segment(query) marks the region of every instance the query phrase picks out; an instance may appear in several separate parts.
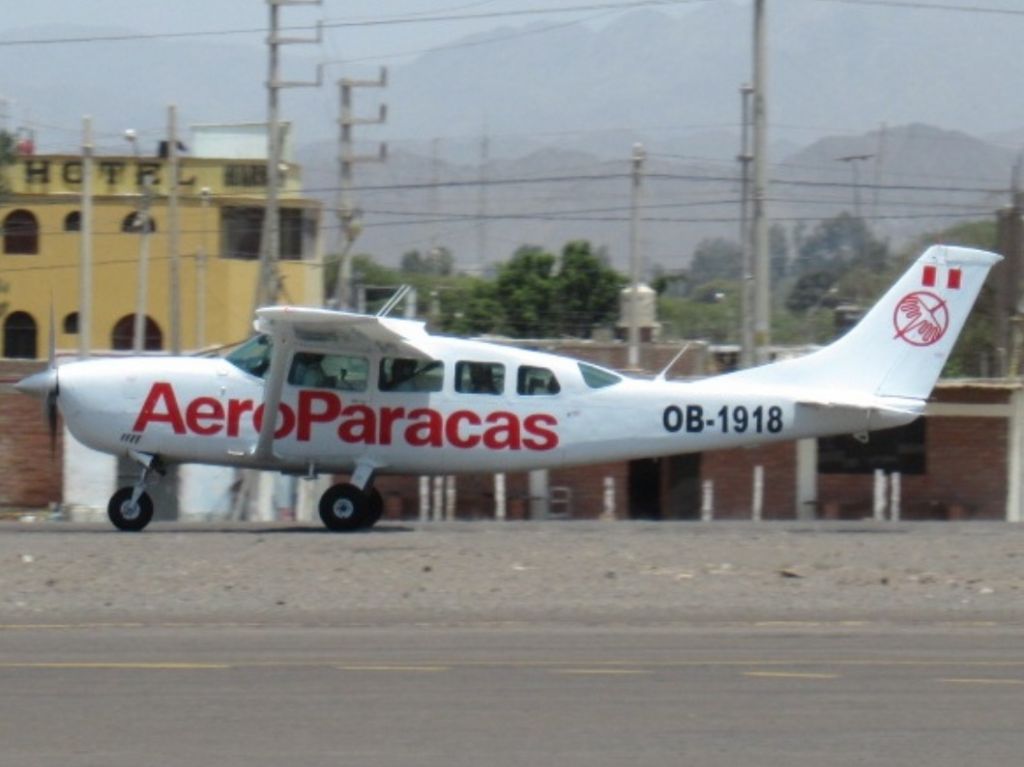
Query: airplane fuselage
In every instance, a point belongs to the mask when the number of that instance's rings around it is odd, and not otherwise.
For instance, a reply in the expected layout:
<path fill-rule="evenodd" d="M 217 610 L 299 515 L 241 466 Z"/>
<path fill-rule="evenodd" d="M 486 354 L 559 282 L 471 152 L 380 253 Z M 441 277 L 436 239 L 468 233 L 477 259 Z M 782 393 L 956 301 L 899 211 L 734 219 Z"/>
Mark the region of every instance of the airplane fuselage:
<path fill-rule="evenodd" d="M 866 416 L 864 412 L 807 413 L 790 391 L 752 391 L 727 385 L 727 378 L 682 383 L 616 377 L 596 388 L 587 383 L 581 363 L 561 357 L 488 344 L 450 340 L 453 354 L 445 358 L 438 392 L 384 391 L 377 377 L 382 357 L 370 355 L 367 368 L 371 373 L 361 392 L 285 383 L 277 409 L 271 460 L 254 455 L 264 416 L 264 381 L 223 359 L 169 358 L 109 359 L 66 364 L 60 368 L 62 411 L 71 433 L 84 444 L 104 452 L 158 454 L 167 462 L 194 462 L 302 472 L 351 472 L 357 462 L 368 463 L 379 473 L 452 473 L 514 471 L 661 456 L 829 433 L 850 433 L 906 422 L 913 417 Z M 481 360 L 507 370 L 500 392 L 483 394 L 456 390 L 454 372 L 459 362 Z M 558 383 L 558 393 L 520 393 L 514 384 L 519 366 L 548 371 Z"/>

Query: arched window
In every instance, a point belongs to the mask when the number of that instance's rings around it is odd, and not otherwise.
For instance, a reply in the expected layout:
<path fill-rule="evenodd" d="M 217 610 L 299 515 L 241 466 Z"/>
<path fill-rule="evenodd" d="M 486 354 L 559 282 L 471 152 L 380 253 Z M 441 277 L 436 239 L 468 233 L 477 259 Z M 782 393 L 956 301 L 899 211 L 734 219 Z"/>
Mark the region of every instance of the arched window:
<path fill-rule="evenodd" d="M 3 356 L 9 358 L 35 359 L 37 350 L 37 326 L 35 320 L 28 313 L 21 311 L 11 313 L 5 318 L 3 329 Z"/>
<path fill-rule="evenodd" d="M 72 312 L 63 317 L 62 325 L 63 333 L 68 334 L 77 334 L 79 331 L 79 312 Z"/>
<path fill-rule="evenodd" d="M 81 213 L 78 211 L 72 211 L 65 216 L 64 221 L 64 231 L 71 232 L 81 231 Z"/>
<path fill-rule="evenodd" d="M 143 228 L 143 213 L 136 211 L 128 214 L 123 220 L 122 225 L 122 231 L 128 233 L 141 233 Z M 149 215 L 147 232 L 152 233 L 156 231 L 156 223 L 153 217 Z"/>
<path fill-rule="evenodd" d="M 34 214 L 24 209 L 19 209 L 11 212 L 4 218 L 3 227 L 4 254 L 37 254 L 39 246 L 39 229 L 38 222 Z"/>
<path fill-rule="evenodd" d="M 130 314 L 124 316 L 115 323 L 111 333 L 111 348 L 115 350 L 133 350 L 133 344 L 135 314 Z M 147 351 L 158 351 L 162 349 L 162 332 L 158 324 L 151 318 L 147 316 L 145 320 L 145 341 L 142 347 Z"/>

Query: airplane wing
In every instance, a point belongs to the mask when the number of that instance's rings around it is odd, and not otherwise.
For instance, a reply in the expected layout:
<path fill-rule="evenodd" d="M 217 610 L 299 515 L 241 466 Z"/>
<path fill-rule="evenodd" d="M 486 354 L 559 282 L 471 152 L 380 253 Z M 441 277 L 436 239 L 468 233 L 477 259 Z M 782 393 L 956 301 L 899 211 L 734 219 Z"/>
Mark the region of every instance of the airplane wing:
<path fill-rule="evenodd" d="M 423 322 L 303 307 L 276 306 L 257 309 L 256 329 L 273 337 L 323 345 L 367 353 L 374 351 L 384 354 L 422 359 L 432 359 L 436 357 L 434 340 L 428 335 Z"/>
<path fill-rule="evenodd" d="M 264 414 L 277 414 L 291 351 L 300 344 L 364 353 L 377 352 L 391 356 L 429 360 L 435 358 L 433 341 L 427 333 L 423 322 L 303 307 L 276 306 L 257 309 L 254 326 L 257 331 L 268 335 L 272 340 L 271 363 L 265 379 L 263 410 Z M 264 416 L 254 454 L 258 460 L 272 459 L 272 447 L 276 418 Z"/>

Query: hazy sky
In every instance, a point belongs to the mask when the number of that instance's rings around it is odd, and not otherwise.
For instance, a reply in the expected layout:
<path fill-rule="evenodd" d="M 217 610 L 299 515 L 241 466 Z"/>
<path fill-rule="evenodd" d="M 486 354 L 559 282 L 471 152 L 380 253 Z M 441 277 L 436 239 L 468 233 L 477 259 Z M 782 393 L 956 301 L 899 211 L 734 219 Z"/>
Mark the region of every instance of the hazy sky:
<path fill-rule="evenodd" d="M 505 26 L 520 26 L 531 23 L 550 24 L 572 23 L 602 25 L 625 11 L 606 6 L 636 6 L 632 0 L 567 0 L 324 0 L 320 6 L 281 7 L 280 16 L 283 24 L 310 24 L 320 19 L 329 22 L 373 22 L 360 26 L 328 29 L 324 41 L 325 55 L 344 59 L 369 58 L 368 65 L 398 62 L 393 54 L 414 54 L 468 35 Z M 84 3 L 65 0 L 35 0 L 12 3 L 4 9 L 5 36 L 19 38 L 31 35 L 25 28 L 58 24 L 130 28 L 145 33 L 183 33 L 201 31 L 265 28 L 270 14 L 265 0 L 92 0 Z M 653 4 L 665 13 L 683 13 L 699 4 L 722 0 L 681 0 Z M 258 34 L 225 36 L 227 40 L 259 42 Z M 462 19 L 416 20 L 424 16 L 471 17 Z M 550 13 L 557 9 L 582 7 L 586 10 Z M 523 13 L 532 10 L 544 11 L 537 14 Z M 392 23 L 405 18 L 409 23 Z"/>

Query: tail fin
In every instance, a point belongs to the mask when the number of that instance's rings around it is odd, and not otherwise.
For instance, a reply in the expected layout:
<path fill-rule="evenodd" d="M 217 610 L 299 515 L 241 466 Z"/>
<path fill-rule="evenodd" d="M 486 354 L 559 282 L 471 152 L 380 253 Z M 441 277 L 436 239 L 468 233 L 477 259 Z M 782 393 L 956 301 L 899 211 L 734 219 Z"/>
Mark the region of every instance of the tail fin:
<path fill-rule="evenodd" d="M 827 388 L 839 392 L 923 400 L 929 396 L 949 356 L 991 267 L 1001 260 L 1001 256 L 984 251 L 952 246 L 934 246 L 929 248 L 887 292 L 853 329 L 827 347 L 804 357 L 739 372 L 728 377 L 738 382 Z"/>

